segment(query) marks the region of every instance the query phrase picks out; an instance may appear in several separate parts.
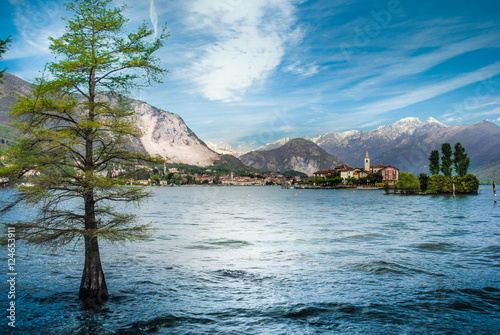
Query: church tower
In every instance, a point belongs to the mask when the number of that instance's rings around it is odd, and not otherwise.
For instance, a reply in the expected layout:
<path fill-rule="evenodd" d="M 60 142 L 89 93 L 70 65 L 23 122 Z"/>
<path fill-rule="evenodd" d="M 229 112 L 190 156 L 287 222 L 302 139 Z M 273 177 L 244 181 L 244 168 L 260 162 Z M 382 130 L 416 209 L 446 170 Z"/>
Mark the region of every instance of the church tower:
<path fill-rule="evenodd" d="M 368 150 L 366 150 L 365 163 L 364 167 L 365 171 L 371 172 L 370 171 L 370 160 L 368 152 Z"/>

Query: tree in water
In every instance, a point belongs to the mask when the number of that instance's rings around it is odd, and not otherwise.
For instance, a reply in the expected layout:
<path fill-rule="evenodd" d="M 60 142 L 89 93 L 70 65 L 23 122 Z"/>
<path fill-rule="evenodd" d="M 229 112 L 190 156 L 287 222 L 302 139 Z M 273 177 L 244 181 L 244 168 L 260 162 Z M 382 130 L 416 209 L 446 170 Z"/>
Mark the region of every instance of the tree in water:
<path fill-rule="evenodd" d="M 460 144 L 462 143 L 458 142 L 454 144 L 453 162 L 456 172 L 458 176 L 463 177 L 467 175 L 468 169 L 470 165 L 470 159 L 465 151 L 465 148 Z"/>
<path fill-rule="evenodd" d="M 440 160 L 439 151 L 437 150 L 432 150 L 430 154 L 429 161 L 429 169 L 431 176 L 434 175 L 439 174 L 440 170 Z"/>
<path fill-rule="evenodd" d="M 86 307 L 97 308 L 108 299 L 109 295 L 100 259 L 98 240 L 121 241 L 144 238 L 151 233 L 147 225 L 134 224 L 134 215 L 117 210 L 111 204 L 119 202 L 137 202 L 149 195 L 140 188 L 120 188 L 116 180 L 107 175 L 108 168 L 115 164 L 132 171 L 135 165 L 155 161 L 149 155 L 127 151 L 126 147 L 132 137 L 140 137 L 141 133 L 134 121 L 135 112 L 120 96 L 136 86 L 140 79 L 144 85 L 159 81 L 166 71 L 159 66 L 159 59 L 154 56 L 168 36 L 164 27 L 158 38 L 153 38 L 154 31 L 144 23 L 133 32 L 126 34 L 125 25 L 128 21 L 122 14 L 124 7 L 110 8 L 112 0 L 79 0 L 66 3 L 67 9 L 74 15 L 66 20 L 66 30 L 60 38 L 50 38 L 50 48 L 57 61 L 47 64 L 45 72 L 49 75 L 36 80 L 31 96 L 20 97 L 11 114 L 16 121 L 15 125 L 23 136 L 9 154 L 15 165 L 1 169 L 0 175 L 8 178 L 9 184 L 14 184 L 29 171 L 41 172 L 32 182 L 33 186 L 18 187 L 18 198 L 3 207 L 2 213 L 21 203 L 27 204 L 38 211 L 38 216 L 30 222 L 15 223 L 16 236 L 34 244 L 53 247 L 64 245 L 76 239 L 83 238 L 85 245 L 85 261 L 79 294 Z"/>
<path fill-rule="evenodd" d="M 441 164 L 441 171 L 445 177 L 451 177 L 453 169 L 452 168 L 453 161 L 452 156 L 452 152 L 451 145 L 448 143 L 443 143 L 441 147 L 442 156 L 441 159 L 442 163 Z"/>

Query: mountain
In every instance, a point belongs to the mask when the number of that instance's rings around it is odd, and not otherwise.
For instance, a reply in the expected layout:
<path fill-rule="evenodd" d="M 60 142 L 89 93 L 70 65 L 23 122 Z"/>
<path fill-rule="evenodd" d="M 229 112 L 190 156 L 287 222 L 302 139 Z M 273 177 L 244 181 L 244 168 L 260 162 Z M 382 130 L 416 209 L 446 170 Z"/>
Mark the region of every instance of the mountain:
<path fill-rule="evenodd" d="M 425 122 L 421 122 L 418 118 L 411 117 L 400 120 L 393 124 L 382 126 L 370 131 L 363 131 L 355 130 L 339 133 L 333 132 L 312 138 L 312 141 L 331 154 L 337 155 L 349 164 L 353 166 L 358 165 L 362 162 L 367 149 L 369 151 L 372 163 L 376 165 L 382 163 L 386 165 L 394 165 L 400 168 L 401 164 L 400 160 L 395 161 L 391 156 L 391 162 L 381 160 L 388 158 L 384 153 L 392 151 L 396 148 L 406 148 L 414 142 L 413 140 L 430 131 L 438 133 L 447 127 L 433 119 L 429 119 Z M 407 170 L 410 166 L 404 168 Z"/>
<path fill-rule="evenodd" d="M 219 160 L 219 155 L 210 150 L 203 141 L 198 138 L 195 133 L 191 131 L 179 115 L 175 114 L 159 109 L 141 101 L 130 99 L 126 99 L 129 104 L 136 112 L 136 118 L 137 124 L 144 132 L 143 136 L 138 140 L 134 140 L 131 145 L 131 149 L 147 152 L 152 155 L 158 155 L 164 158 L 168 158 L 171 163 L 181 163 L 200 166 L 206 166 L 213 165 L 214 161 Z M 14 94 L 27 95 L 30 91 L 31 85 L 19 78 L 6 73 L 0 88 L 0 130 L 7 129 L 6 123 L 8 122 L 8 111 L 10 107 L 17 99 Z M 114 94 L 107 94 L 101 99 L 110 100 L 117 99 Z"/>
<path fill-rule="evenodd" d="M 254 150 L 257 151 L 267 151 L 279 148 L 287 143 L 293 139 L 289 137 L 285 137 L 274 142 L 266 144 Z"/>
<path fill-rule="evenodd" d="M 9 119 L 8 115 L 10 108 L 17 100 L 17 94 L 24 96 L 28 94 L 31 90 L 31 84 L 19 78 L 8 73 L 4 73 L 3 83 L 0 83 L 0 124 L 7 125 Z"/>
<path fill-rule="evenodd" d="M 217 154 L 211 151 L 204 142 L 200 140 L 194 132 L 188 127 L 180 116 L 154 107 L 144 102 L 136 100 L 131 100 L 130 105 L 136 112 L 136 119 L 138 127 L 144 131 L 143 135 L 140 139 L 140 144 L 145 151 L 152 155 L 158 155 L 164 158 L 168 158 L 171 163 L 181 163 L 199 166 L 209 166 L 214 164 L 212 163 L 220 157 Z"/>
<path fill-rule="evenodd" d="M 247 165 L 256 169 L 266 171 L 266 170 L 280 172 L 285 172 L 291 170 L 302 172 L 311 175 L 316 171 L 331 168 L 337 165 L 343 164 L 338 158 L 328 153 L 313 142 L 303 139 L 293 139 L 278 148 L 266 151 L 253 151 L 241 156 L 240 160 Z"/>
<path fill-rule="evenodd" d="M 500 179 L 500 127 L 486 121 L 481 121 L 471 125 L 448 126 L 430 117 L 424 123 L 414 116 L 399 120 L 392 124 L 380 126 L 373 130 L 367 131 L 353 130 L 342 132 L 332 132 L 309 139 L 330 154 L 340 158 L 348 164 L 354 167 L 363 165 L 365 154 L 368 149 L 372 165 L 384 164 L 396 166 L 402 171 L 407 171 L 415 173 L 428 172 L 428 158 L 432 150 L 440 150 L 442 143 L 449 143 L 453 146 L 457 142 L 461 142 L 471 160 L 470 172 L 476 174 L 480 180 L 487 181 Z M 275 162 L 276 157 L 262 156 L 257 160 L 255 150 L 250 158 L 242 158 L 243 162 L 257 168 L 265 167 L 264 157 L 274 161 L 268 167 L 271 170 L 281 166 Z M 283 147 L 290 142 L 290 138 L 286 137 L 257 149 L 258 151 Z"/>
<path fill-rule="evenodd" d="M 231 169 L 242 169 L 251 171 L 256 169 L 251 168 L 244 164 L 243 162 L 233 155 L 229 155 L 223 154 L 224 155 L 220 155 L 220 159 L 216 161 L 215 160 L 215 165 L 223 165 L 228 168 Z"/>
<path fill-rule="evenodd" d="M 230 144 L 223 142 L 218 142 L 204 141 L 207 146 L 213 151 L 219 154 L 224 155 L 231 155 L 237 157 L 241 156 L 243 153 L 233 148 Z"/>
<path fill-rule="evenodd" d="M 428 158 L 432 150 L 440 150 L 441 144 L 447 142 L 453 146 L 456 142 L 461 142 L 471 160 L 470 172 L 474 173 L 482 180 L 489 180 L 498 179 L 500 175 L 500 128 L 490 122 L 482 121 L 471 125 L 447 126 L 431 118 L 423 122 L 416 118 L 406 118 L 389 125 L 381 126 L 376 129 L 362 132 L 357 130 L 340 133 L 334 132 L 318 136 L 311 140 L 331 154 L 338 156 L 349 164 L 355 166 L 361 163 L 367 149 L 368 151 L 373 165 L 381 164 L 397 166 L 402 171 L 407 171 L 415 173 L 428 172 Z"/>
<path fill-rule="evenodd" d="M 4 77 L 0 86 L 0 152 L 5 149 L 13 143 L 13 141 L 17 136 L 14 128 L 9 125 L 9 116 L 8 116 L 10 108 L 17 100 L 17 94 L 22 95 L 28 94 L 31 90 L 31 85 L 23 80 L 8 73 L 4 73 Z"/>

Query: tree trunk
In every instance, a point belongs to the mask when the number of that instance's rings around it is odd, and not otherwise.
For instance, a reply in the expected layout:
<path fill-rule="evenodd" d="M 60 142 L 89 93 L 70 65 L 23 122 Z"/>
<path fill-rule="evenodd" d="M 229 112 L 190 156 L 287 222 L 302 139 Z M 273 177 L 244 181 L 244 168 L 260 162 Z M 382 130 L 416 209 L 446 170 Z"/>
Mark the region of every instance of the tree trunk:
<path fill-rule="evenodd" d="M 101 264 L 98 242 L 97 236 L 85 236 L 85 262 L 80 289 L 79 297 L 83 302 L 86 308 L 91 308 L 98 309 L 100 305 L 104 303 L 109 297 L 104 275 Z"/>
<path fill-rule="evenodd" d="M 85 228 L 86 234 L 84 235 L 85 241 L 85 262 L 80 289 L 79 297 L 83 302 L 85 308 L 100 309 L 100 307 L 109 297 L 104 275 L 102 268 L 99 249 L 98 236 L 95 232 L 97 229 L 97 223 L 95 215 L 94 189 L 90 185 L 84 193 L 85 205 Z M 91 153 L 92 145 L 90 144 L 87 148 Z"/>

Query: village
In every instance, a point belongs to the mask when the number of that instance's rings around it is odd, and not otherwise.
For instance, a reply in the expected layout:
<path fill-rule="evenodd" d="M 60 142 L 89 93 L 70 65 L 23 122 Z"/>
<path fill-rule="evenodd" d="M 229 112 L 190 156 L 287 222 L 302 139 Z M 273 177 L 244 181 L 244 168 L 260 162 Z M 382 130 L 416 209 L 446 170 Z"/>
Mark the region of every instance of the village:
<path fill-rule="evenodd" d="M 190 166 L 167 167 L 166 165 L 160 168 L 140 165 L 135 167 L 136 171 L 132 175 L 121 167 L 115 165 L 107 171 L 102 171 L 100 174 L 121 180 L 125 185 L 160 186 L 203 185 L 238 186 L 261 186 L 280 185 L 286 188 L 319 188 L 363 186 L 381 186 L 381 184 L 395 185 L 399 178 L 399 171 L 396 167 L 380 164 L 375 166 L 370 164 L 369 152 L 367 150 L 363 168 L 354 168 L 348 165 L 341 165 L 328 169 L 317 171 L 311 176 L 295 171 L 290 171 L 282 173 L 274 172 L 257 172 L 245 169 L 230 171 L 222 171 L 216 168 L 197 168 Z M 24 174 L 28 177 L 37 176 L 41 173 L 35 169 Z"/>
<path fill-rule="evenodd" d="M 339 165 L 332 169 L 322 170 L 314 172 L 314 179 L 313 177 L 314 184 L 331 182 L 343 185 L 354 184 L 371 184 L 374 186 L 381 183 L 388 185 L 395 185 L 399 179 L 399 169 L 391 165 L 387 166 L 383 164 L 375 165 L 371 165 L 369 154 L 367 149 L 364 161 L 364 167 L 360 168 L 354 168 L 348 165 Z"/>
<path fill-rule="evenodd" d="M 280 185 L 285 188 L 329 188 L 333 187 L 340 188 L 361 186 L 365 187 L 370 186 L 395 185 L 399 178 L 399 168 L 382 164 L 376 165 L 371 165 L 369 155 L 367 150 L 363 168 L 355 168 L 348 165 L 341 165 L 328 169 L 314 172 L 312 176 L 308 176 L 303 173 L 291 171 L 285 173 L 269 172 L 232 171 L 222 174 L 216 169 L 207 168 L 203 170 L 178 167 L 165 167 L 161 169 L 154 167 L 151 173 L 147 166 L 139 166 L 138 169 L 144 173 L 138 173 L 136 178 L 128 180 L 128 184 L 143 185 L 173 186 L 188 185 L 210 185 L 233 186 L 261 186 Z M 114 170 L 110 173 L 112 177 L 119 177 L 120 173 L 125 171 Z"/>

